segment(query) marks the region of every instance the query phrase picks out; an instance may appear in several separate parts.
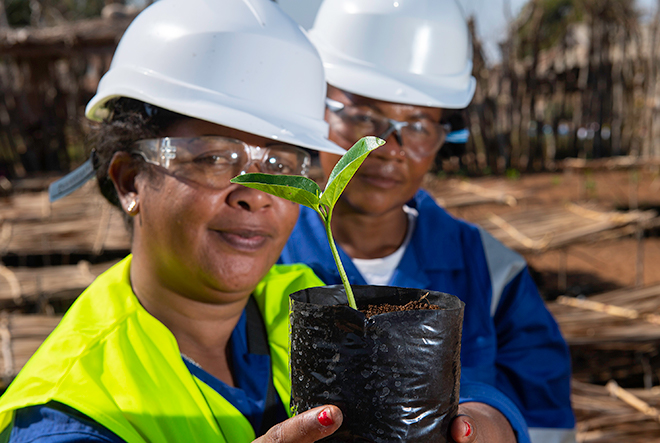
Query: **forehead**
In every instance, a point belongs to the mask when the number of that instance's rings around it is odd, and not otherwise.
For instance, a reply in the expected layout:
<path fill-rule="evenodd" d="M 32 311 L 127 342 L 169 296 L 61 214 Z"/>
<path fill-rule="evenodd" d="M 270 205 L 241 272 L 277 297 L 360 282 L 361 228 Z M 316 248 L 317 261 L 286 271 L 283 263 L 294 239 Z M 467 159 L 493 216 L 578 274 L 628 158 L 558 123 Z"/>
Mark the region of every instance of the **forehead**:
<path fill-rule="evenodd" d="M 164 136 L 175 137 L 194 137 L 214 135 L 215 136 L 222 136 L 237 139 L 254 146 L 265 146 L 274 142 L 270 139 L 245 132 L 206 121 L 192 118 L 186 118 L 176 122 L 166 130 Z"/>
<path fill-rule="evenodd" d="M 328 88 L 328 96 L 347 105 L 352 105 L 360 107 L 369 108 L 379 112 L 385 116 L 397 120 L 404 120 L 411 117 L 418 116 L 423 116 L 439 122 L 444 111 L 440 108 L 435 108 L 384 101 L 367 97 L 341 90 L 330 85 Z"/>

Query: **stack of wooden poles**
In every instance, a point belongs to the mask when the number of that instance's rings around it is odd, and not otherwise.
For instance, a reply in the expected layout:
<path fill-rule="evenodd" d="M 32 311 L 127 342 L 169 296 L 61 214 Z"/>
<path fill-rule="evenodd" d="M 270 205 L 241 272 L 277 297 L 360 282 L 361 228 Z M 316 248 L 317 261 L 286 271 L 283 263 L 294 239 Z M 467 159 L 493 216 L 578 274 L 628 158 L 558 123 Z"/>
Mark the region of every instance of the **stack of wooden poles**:
<path fill-rule="evenodd" d="M 14 193 L 0 199 L 0 312 L 0 373 L 2 377 L 0 388 L 7 385 L 58 323 L 62 313 L 79 294 L 99 275 L 130 250 L 129 238 L 121 214 L 100 196 L 95 184 L 92 182 L 69 196 L 51 204 L 45 189 Z M 41 266 L 29 266 L 35 262 Z"/>

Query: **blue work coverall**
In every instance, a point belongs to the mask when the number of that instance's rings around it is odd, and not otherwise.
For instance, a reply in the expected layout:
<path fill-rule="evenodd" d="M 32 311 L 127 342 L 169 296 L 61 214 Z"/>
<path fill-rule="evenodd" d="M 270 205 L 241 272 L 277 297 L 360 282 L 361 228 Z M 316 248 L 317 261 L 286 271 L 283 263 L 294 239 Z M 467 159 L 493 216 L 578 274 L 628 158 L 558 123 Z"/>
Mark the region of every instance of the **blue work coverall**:
<path fill-rule="evenodd" d="M 507 248 L 478 226 L 453 218 L 424 191 L 419 191 L 408 205 L 419 213 L 411 240 L 389 284 L 393 286 L 431 289 L 456 295 L 466 304 L 463 329 L 461 359 L 462 367 L 461 398 L 471 397 L 463 388 L 474 382 L 494 387 L 487 396 L 505 394 L 518 408 L 525 420 L 533 443 L 575 442 L 575 421 L 570 402 L 570 358 L 567 346 L 554 319 L 546 308 L 528 271 L 525 260 L 518 254 Z M 304 263 L 310 266 L 326 284 L 340 284 L 340 279 L 328 244 L 324 227 L 318 215 L 311 209 L 302 206 L 300 217 L 280 258 L 281 263 Z M 347 254 L 339 247 L 339 252 L 350 282 L 359 285 L 367 284 Z M 492 398 L 471 398 L 495 406 Z"/>

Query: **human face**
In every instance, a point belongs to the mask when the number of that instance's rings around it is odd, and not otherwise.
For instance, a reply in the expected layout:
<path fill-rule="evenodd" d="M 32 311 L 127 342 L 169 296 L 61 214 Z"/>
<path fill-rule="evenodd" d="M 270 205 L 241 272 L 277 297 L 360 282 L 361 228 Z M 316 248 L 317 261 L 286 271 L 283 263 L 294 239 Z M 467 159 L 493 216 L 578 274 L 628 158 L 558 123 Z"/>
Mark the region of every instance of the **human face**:
<path fill-rule="evenodd" d="M 386 144 L 372 152 L 366 159 L 344 191 L 341 201 L 355 211 L 367 214 L 378 215 L 402 208 L 404 204 L 412 198 L 421 185 L 424 176 L 433 164 L 439 145 L 425 156 L 413 155 L 406 153 L 408 149 L 400 144 L 395 131 L 386 138 Z M 333 87 L 329 86 L 328 97 L 345 105 L 355 106 L 381 115 L 389 119 L 403 122 L 423 118 L 439 123 L 442 116 L 442 109 L 392 103 L 351 94 Z M 347 138 L 336 115 L 331 110 L 326 110 L 326 119 L 330 125 L 330 139 L 345 149 L 349 149 L 357 140 Z M 330 154 L 320 153 L 320 160 L 325 176 L 327 177 L 340 157 Z"/>
<path fill-rule="evenodd" d="M 204 302 L 217 303 L 232 301 L 249 294 L 276 261 L 296 222 L 299 210 L 297 205 L 265 193 L 227 182 L 226 187 L 219 189 L 201 185 L 184 177 L 169 173 L 161 167 L 148 164 L 145 172 L 140 172 L 136 178 L 136 190 L 139 201 L 139 212 L 135 219 L 133 247 L 134 260 L 139 260 L 160 283 L 170 290 Z M 176 123 L 167 132 L 166 136 L 175 137 L 223 136 L 239 140 L 253 146 L 267 147 L 273 142 L 267 139 L 200 120 L 187 119 Z M 248 171 L 256 171 L 258 165 L 254 164 Z"/>

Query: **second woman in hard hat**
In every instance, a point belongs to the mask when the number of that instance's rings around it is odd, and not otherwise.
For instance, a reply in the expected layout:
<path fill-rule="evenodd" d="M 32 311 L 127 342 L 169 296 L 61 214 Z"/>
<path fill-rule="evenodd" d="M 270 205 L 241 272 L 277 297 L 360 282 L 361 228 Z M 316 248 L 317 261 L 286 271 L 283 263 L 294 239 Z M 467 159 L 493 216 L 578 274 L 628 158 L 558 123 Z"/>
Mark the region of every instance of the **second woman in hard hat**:
<path fill-rule="evenodd" d="M 325 84 L 319 56 L 298 28 L 272 2 L 264 0 L 160 0 L 139 15 L 124 34 L 111 64 L 87 110 L 87 117 L 97 121 L 95 149 L 89 163 L 54 187 L 53 198 L 68 193 L 94 173 L 104 196 L 125 214 L 132 228 L 132 254 L 96 279 L 71 307 L 58 326 L 15 379 L 0 400 L 0 440 L 12 442 L 220 442 L 235 443 L 260 442 L 313 442 L 334 432 L 342 422 L 341 412 L 334 406 L 321 407 L 289 419 L 288 330 L 288 294 L 300 288 L 322 284 L 305 266 L 273 266 L 297 219 L 298 206 L 228 181 L 243 170 L 305 175 L 311 158 L 305 148 L 339 153 L 343 151 L 325 139 L 327 126 L 323 119 Z"/>
<path fill-rule="evenodd" d="M 386 139 L 386 144 L 368 156 L 335 207 L 331 226 L 350 281 L 356 284 L 376 284 L 430 289 L 454 294 L 466 302 L 461 356 L 462 372 L 461 397 L 463 411 L 476 407 L 498 410 L 514 430 L 519 441 L 527 440 L 527 424 L 533 442 L 574 442 L 574 419 L 570 402 L 570 360 L 567 347 L 529 275 L 524 259 L 498 242 L 483 229 L 451 217 L 419 186 L 451 128 L 446 123 L 447 110 L 466 108 L 475 90 L 467 25 L 455 0 L 324 0 L 310 34 L 323 60 L 329 85 L 326 118 L 330 125 L 330 139 L 347 149 L 362 136 L 373 135 Z M 340 283 L 325 236 L 324 226 L 315 212 L 302 207 L 300 219 L 282 255 L 283 263 L 305 262 L 328 284 Z M 319 154 L 326 178 L 339 157 L 335 154 Z M 496 437 L 481 433 L 489 441 Z"/>

